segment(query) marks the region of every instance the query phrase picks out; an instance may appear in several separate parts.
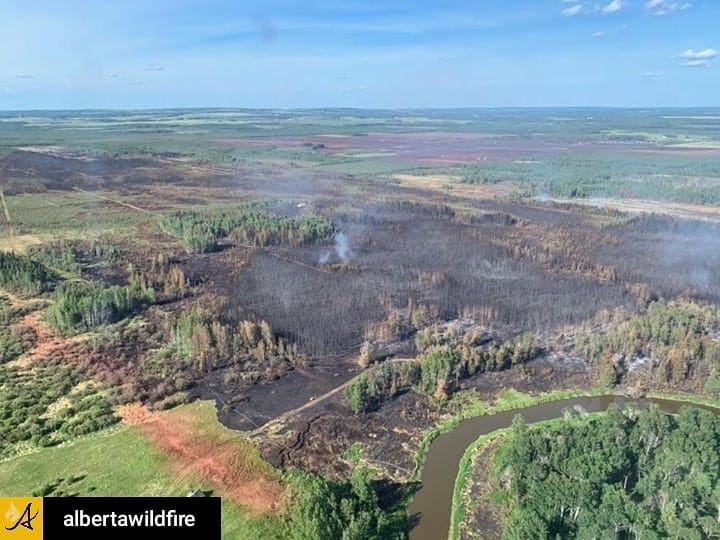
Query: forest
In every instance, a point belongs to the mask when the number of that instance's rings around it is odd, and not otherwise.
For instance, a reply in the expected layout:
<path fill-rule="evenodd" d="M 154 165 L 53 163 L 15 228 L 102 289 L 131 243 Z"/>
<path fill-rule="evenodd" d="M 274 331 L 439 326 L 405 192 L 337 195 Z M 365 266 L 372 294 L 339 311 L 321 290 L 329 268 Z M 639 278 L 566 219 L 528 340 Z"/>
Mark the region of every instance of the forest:
<path fill-rule="evenodd" d="M 620 385 L 627 379 L 638 379 L 652 386 L 659 387 L 666 385 L 716 395 L 719 389 L 717 382 L 717 367 L 720 362 L 720 314 L 715 306 L 684 300 L 677 300 L 669 302 L 651 302 L 646 310 L 613 327 L 604 333 L 581 333 L 578 337 L 578 347 L 598 369 L 600 379 L 608 386 Z"/>
<path fill-rule="evenodd" d="M 623 410 L 616 407 L 594 419 L 575 418 L 542 428 L 529 427 L 517 419 L 507 440 L 498 450 L 493 467 L 496 490 L 493 499 L 507 508 L 502 537 L 506 539 L 584 538 L 655 539 L 665 538 L 706 539 L 720 535 L 720 524 L 717 519 L 720 464 L 717 447 L 720 436 L 720 421 L 715 413 L 689 407 L 683 408 L 677 416 L 668 415 L 653 407 Z"/>
<path fill-rule="evenodd" d="M 333 481 L 295 469 L 290 474 L 290 481 L 293 486 L 287 494 L 287 501 L 290 507 L 286 520 L 283 537 L 292 540 L 306 540 L 312 538 L 329 538 L 347 540 L 372 540 L 399 539 L 405 537 L 406 517 L 401 507 L 397 507 L 397 501 L 389 500 L 383 496 L 382 482 L 373 481 L 367 469 L 359 468 L 346 481 Z"/>
<path fill-rule="evenodd" d="M 52 280 L 52 275 L 43 264 L 26 256 L 21 255 L 10 252 L 4 252 L 0 251 L 0 286 L 4 287 L 8 289 L 28 294 L 38 294 L 46 290 Z"/>
<path fill-rule="evenodd" d="M 228 237 L 232 242 L 261 247 L 283 243 L 294 245 L 327 241 L 332 238 L 334 231 L 332 224 L 322 217 L 310 215 L 298 216 L 284 216 L 272 214 L 270 201 L 243 205 L 231 213 L 189 212 L 178 212 L 163 218 L 160 222 L 160 227 L 164 232 L 180 237 L 188 253 L 204 253 L 218 249 L 218 239 Z"/>

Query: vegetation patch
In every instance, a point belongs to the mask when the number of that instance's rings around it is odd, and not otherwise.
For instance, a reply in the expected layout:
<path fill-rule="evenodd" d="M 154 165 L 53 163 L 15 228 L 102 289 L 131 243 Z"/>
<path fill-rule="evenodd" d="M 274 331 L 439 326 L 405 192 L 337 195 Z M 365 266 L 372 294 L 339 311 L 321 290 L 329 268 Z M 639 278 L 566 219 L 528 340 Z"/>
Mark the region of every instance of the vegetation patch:
<path fill-rule="evenodd" d="M 0 364 L 13 360 L 31 348 L 35 341 L 35 333 L 31 329 L 20 327 L 0 326 Z M 2 324 L 2 315 L 0 312 L 0 324 Z"/>
<path fill-rule="evenodd" d="M 84 376 L 80 370 L 57 361 L 47 361 L 40 364 L 34 364 L 27 368 L 0 366 L 0 419 L 3 435 L 0 441 L 0 459 L 29 449 L 56 445 L 109 427 L 118 421 L 102 388 L 92 384 L 83 384 Z"/>
<path fill-rule="evenodd" d="M 188 253 L 202 253 L 217 250 L 219 239 L 227 237 L 236 242 L 261 247 L 283 243 L 294 245 L 322 242 L 331 238 L 334 233 L 333 225 L 322 217 L 310 215 L 296 216 L 277 215 L 273 213 L 269 204 L 257 203 L 247 203 L 232 212 L 215 213 L 199 212 L 183 212 L 175 213 L 161 220 L 160 226 L 163 231 L 181 238 Z"/>
<path fill-rule="evenodd" d="M 351 540 L 372 540 L 401 539 L 406 537 L 406 516 L 401 505 L 385 510 L 382 505 L 390 503 L 381 500 L 381 484 L 370 479 L 367 469 L 358 468 L 348 480 L 338 482 L 297 470 L 291 472 L 288 476 L 290 487 L 286 495 L 287 512 L 283 537 L 292 540 L 304 540 L 314 538 L 333 538 Z"/>
<path fill-rule="evenodd" d="M 42 263 L 36 261 L 25 255 L 21 255 L 10 252 L 0 252 L 0 286 L 10 290 L 30 294 L 39 294 L 44 291 L 47 290 L 52 279 L 52 275 Z"/>
<path fill-rule="evenodd" d="M 411 387 L 420 392 L 440 400 L 446 399 L 452 391 L 458 387 L 460 381 L 481 372 L 505 369 L 514 365 L 519 365 L 538 356 L 539 350 L 530 334 L 525 334 L 504 342 L 487 345 L 487 340 L 483 340 L 480 334 L 474 333 L 466 335 L 464 339 L 455 337 L 460 343 L 453 348 L 437 334 L 433 336 L 429 330 L 418 333 L 417 341 L 424 342 L 423 353 L 420 359 L 403 362 L 384 362 L 361 375 L 346 387 L 345 396 L 349 405 L 356 413 L 375 409 L 384 401 L 393 397 L 400 391 Z"/>
<path fill-rule="evenodd" d="M 144 287 L 139 283 L 135 283 L 129 286 L 105 286 L 98 283 L 76 282 L 63 282 L 55 291 L 54 303 L 47 310 L 47 321 L 56 328 L 65 333 L 73 333 L 85 331 L 115 322 L 135 312 L 141 307 L 154 301 L 155 294 L 153 289 Z"/>
<path fill-rule="evenodd" d="M 510 508 L 503 530 L 503 538 L 600 538 L 619 535 L 629 538 L 708 538 L 720 533 L 715 496 L 720 480 L 716 442 L 720 434 L 720 421 L 715 413 L 686 407 L 675 418 L 655 408 L 622 411 L 615 407 L 599 417 L 588 421 L 560 423 L 543 429 L 530 428 L 522 422 L 516 422 L 508 435 L 508 442 L 497 452 L 495 460 L 495 481 L 504 504 Z"/>
<path fill-rule="evenodd" d="M 598 367 L 599 376 L 604 384 L 611 386 L 630 380 L 639 380 L 660 387 L 669 385 L 676 389 L 683 389 L 704 392 L 712 396 L 720 396 L 720 379 L 716 368 L 720 362 L 720 313 L 715 306 L 698 304 L 684 299 L 668 302 L 652 302 L 644 312 L 616 325 L 605 333 L 581 334 L 577 341 L 578 348 Z"/>

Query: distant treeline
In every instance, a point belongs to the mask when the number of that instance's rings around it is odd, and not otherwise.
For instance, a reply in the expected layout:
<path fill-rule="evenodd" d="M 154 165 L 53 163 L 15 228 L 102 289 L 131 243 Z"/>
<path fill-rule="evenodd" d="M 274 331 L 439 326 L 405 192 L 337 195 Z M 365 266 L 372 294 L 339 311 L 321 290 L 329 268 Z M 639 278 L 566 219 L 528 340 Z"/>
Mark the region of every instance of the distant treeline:
<path fill-rule="evenodd" d="M 660 199 L 687 202 L 715 204 L 720 203 L 720 186 L 706 179 L 720 177 L 720 157 L 702 157 L 679 154 L 628 152 L 588 152 L 546 155 L 524 160 L 506 161 L 490 161 L 462 166 L 458 171 L 462 182 L 473 183 L 515 181 L 528 182 L 537 196 L 544 194 L 559 197 L 618 197 Z"/>
<path fill-rule="evenodd" d="M 160 223 L 161 230 L 181 238 L 188 253 L 201 253 L 215 251 L 219 240 L 226 237 L 232 241 L 255 246 L 265 246 L 283 243 L 298 245 L 329 240 L 335 232 L 332 224 L 323 217 L 315 216 L 287 216 L 275 215 L 270 209 L 258 204 L 245 204 L 234 211 L 218 213 L 202 212 L 179 212 L 163 218 Z"/>
<path fill-rule="evenodd" d="M 683 408 L 675 418 L 654 407 L 624 411 L 612 406 L 605 415 L 593 421 L 571 420 L 556 427 L 531 428 L 519 421 L 514 422 L 509 439 L 496 453 L 493 476 L 497 492 L 491 497 L 508 510 L 503 529 L 502 539 L 590 538 L 655 539 L 663 538 L 706 539 L 720 536 L 717 495 L 720 490 L 720 459 L 717 448 L 720 437 L 720 417 L 710 412 L 692 408 Z"/>

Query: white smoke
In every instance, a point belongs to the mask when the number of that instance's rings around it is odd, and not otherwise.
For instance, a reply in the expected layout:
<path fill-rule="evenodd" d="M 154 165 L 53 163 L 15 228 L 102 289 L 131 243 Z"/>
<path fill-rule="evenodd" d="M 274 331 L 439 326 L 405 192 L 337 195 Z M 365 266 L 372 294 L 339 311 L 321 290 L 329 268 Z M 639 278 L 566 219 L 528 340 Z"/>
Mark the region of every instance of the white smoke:
<path fill-rule="evenodd" d="M 352 255 L 347 234 L 341 231 L 335 235 L 333 249 L 329 249 L 325 250 L 320 254 L 319 261 L 320 264 L 327 264 L 333 256 L 333 250 L 334 252 L 335 258 L 342 262 L 347 262 L 351 259 Z"/>
<path fill-rule="evenodd" d="M 349 260 L 351 252 L 349 246 L 349 240 L 347 236 L 344 232 L 339 232 L 335 237 L 335 251 L 338 257 L 342 262 L 346 262 Z"/>

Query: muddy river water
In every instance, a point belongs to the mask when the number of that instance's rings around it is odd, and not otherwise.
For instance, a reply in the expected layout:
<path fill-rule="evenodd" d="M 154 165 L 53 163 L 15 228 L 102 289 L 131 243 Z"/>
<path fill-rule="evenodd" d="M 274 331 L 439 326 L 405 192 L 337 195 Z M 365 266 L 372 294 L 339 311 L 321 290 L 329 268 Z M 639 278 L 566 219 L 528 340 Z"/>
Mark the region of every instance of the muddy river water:
<path fill-rule="evenodd" d="M 467 447 L 481 435 L 510 426 L 515 415 L 520 414 L 529 423 L 553 419 L 561 416 L 565 409 L 579 406 L 588 412 L 598 412 L 606 410 L 611 403 L 621 406 L 632 404 L 646 405 L 650 403 L 657 405 L 665 412 L 675 414 L 683 405 L 690 405 L 720 413 L 718 409 L 678 401 L 649 398 L 637 400 L 614 395 L 603 396 L 570 398 L 473 418 L 464 421 L 450 431 L 439 436 L 430 444 L 421 478 L 422 485 L 409 507 L 409 515 L 417 518 L 416 524 L 410 531 L 410 540 L 443 540 L 447 538 L 449 530 L 452 495 L 456 478 L 459 462 Z"/>

